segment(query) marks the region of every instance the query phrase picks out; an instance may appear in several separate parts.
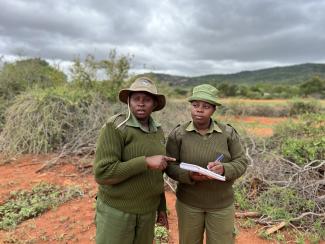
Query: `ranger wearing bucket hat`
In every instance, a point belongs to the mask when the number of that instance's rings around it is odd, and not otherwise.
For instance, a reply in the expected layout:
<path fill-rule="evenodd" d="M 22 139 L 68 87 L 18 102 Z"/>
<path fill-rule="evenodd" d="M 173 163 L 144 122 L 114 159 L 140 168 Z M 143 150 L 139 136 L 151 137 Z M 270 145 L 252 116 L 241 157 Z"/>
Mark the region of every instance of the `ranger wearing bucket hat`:
<path fill-rule="evenodd" d="M 168 136 L 167 147 L 167 155 L 176 158 L 175 162 L 169 164 L 166 169 L 167 175 L 178 182 L 176 207 L 178 218 L 179 238 L 180 244 L 194 244 L 203 243 L 203 235 L 205 230 L 207 244 L 215 244 L 234 243 L 234 195 L 232 187 L 234 181 L 244 173 L 247 167 L 247 159 L 240 141 L 239 136 L 233 127 L 222 123 L 212 118 L 217 106 L 221 106 L 218 100 L 218 90 L 214 87 L 208 84 L 204 84 L 194 87 L 192 95 L 187 99 L 191 104 L 191 114 L 192 120 L 176 126 Z M 216 180 L 203 175 L 182 169 L 179 166 L 180 162 L 184 162 L 197 165 L 210 170 L 221 175 L 225 176 L 225 181 Z"/>
<path fill-rule="evenodd" d="M 115 244 L 125 243 L 152 244 L 154 235 L 154 228 L 156 216 L 159 223 L 168 226 L 166 211 L 166 203 L 163 190 L 164 184 L 162 171 L 167 165 L 167 161 L 172 161 L 176 159 L 166 156 L 164 134 L 160 125 L 152 119 L 151 112 L 163 109 L 166 103 L 165 96 L 159 93 L 153 81 L 146 77 L 140 77 L 131 84 L 130 88 L 122 89 L 119 93 L 119 100 L 128 105 L 128 113 L 115 115 L 103 126 L 97 143 L 96 156 L 94 164 L 95 181 L 99 184 L 96 205 L 96 244 L 106 243 Z"/>

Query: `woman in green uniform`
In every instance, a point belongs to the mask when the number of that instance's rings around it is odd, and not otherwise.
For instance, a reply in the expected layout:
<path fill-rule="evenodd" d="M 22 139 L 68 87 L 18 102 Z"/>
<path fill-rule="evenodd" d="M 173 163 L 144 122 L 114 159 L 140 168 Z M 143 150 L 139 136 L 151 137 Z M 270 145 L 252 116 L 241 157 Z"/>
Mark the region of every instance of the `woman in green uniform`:
<path fill-rule="evenodd" d="M 162 171 L 167 167 L 167 161 L 176 160 L 166 156 L 164 134 L 160 125 L 152 119 L 151 113 L 162 109 L 165 105 L 165 97 L 158 93 L 153 81 L 145 77 L 140 77 L 134 81 L 130 88 L 121 90 L 119 94 L 120 101 L 128 105 L 128 115 L 120 114 L 114 116 L 103 126 L 98 140 L 94 165 L 95 180 L 99 184 L 96 205 L 96 244 L 152 244 L 156 219 L 162 224 L 168 226 L 166 211 L 166 203 L 163 190 L 164 184 Z"/>
<path fill-rule="evenodd" d="M 178 217 L 179 239 L 181 244 L 203 244 L 204 232 L 206 232 L 206 244 L 223 244 L 234 243 L 234 195 L 232 187 L 234 181 L 238 178 L 245 172 L 247 165 L 247 160 L 238 135 L 235 129 L 229 125 L 223 124 L 211 118 L 216 109 L 216 106 L 220 105 L 217 99 L 217 89 L 210 85 L 205 84 L 194 87 L 192 96 L 188 99 L 191 104 L 191 114 L 192 120 L 178 126 L 172 131 L 168 137 L 167 146 L 167 155 L 176 158 L 176 162 L 170 163 L 166 169 L 167 175 L 178 182 L 176 208 Z M 185 170 L 179 167 L 180 162 L 195 164 L 219 174 L 225 176 L 226 181 L 220 181 L 201 174 Z"/>

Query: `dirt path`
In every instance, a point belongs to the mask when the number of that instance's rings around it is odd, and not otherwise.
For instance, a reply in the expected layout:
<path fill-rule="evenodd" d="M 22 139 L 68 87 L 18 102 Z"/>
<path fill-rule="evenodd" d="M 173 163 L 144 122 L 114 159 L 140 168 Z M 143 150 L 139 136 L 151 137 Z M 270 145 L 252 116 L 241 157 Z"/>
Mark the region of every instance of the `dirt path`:
<path fill-rule="evenodd" d="M 40 156 L 26 155 L 9 164 L 0 165 L 0 203 L 3 203 L 11 191 L 22 189 L 31 189 L 32 186 L 40 182 L 45 182 L 62 185 L 76 185 L 82 188 L 84 192 L 83 197 L 78 198 L 49 211 L 38 217 L 22 222 L 16 229 L 9 231 L 0 230 L 0 243 L 94 243 L 95 231 L 95 226 L 93 222 L 95 201 L 94 197 L 96 193 L 96 185 L 91 174 L 79 172 L 72 162 L 62 162 L 50 170 L 40 174 L 35 173 L 50 156 Z M 167 192 L 166 195 L 169 211 L 170 235 L 170 244 L 178 244 L 177 223 L 177 218 L 175 210 L 175 195 L 171 192 Z M 240 244 L 265 243 L 273 243 L 258 238 L 254 229 L 241 229 L 237 238 L 236 243 Z"/>

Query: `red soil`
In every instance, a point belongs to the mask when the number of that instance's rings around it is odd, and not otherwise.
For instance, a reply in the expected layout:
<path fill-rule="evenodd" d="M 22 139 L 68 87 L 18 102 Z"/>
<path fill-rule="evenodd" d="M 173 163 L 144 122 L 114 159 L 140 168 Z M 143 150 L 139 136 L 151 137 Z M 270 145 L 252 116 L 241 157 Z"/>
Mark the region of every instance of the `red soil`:
<path fill-rule="evenodd" d="M 246 131 L 256 136 L 261 137 L 269 137 L 273 135 L 273 127 L 278 124 L 288 119 L 289 118 L 281 117 L 273 117 L 251 116 L 228 116 L 226 117 L 222 116 L 218 116 L 224 120 L 233 121 L 238 122 L 244 127 Z M 255 127 L 250 127 L 249 124 L 253 124 L 254 126 Z"/>
<path fill-rule="evenodd" d="M 287 118 L 281 117 L 270 117 L 252 116 L 246 116 L 244 117 L 240 117 L 239 120 L 245 123 L 258 123 L 264 125 L 275 125 L 286 120 L 287 120 Z"/>
<path fill-rule="evenodd" d="M 97 187 L 91 174 L 85 172 L 81 172 L 71 159 L 69 162 L 62 161 L 54 167 L 43 173 L 36 173 L 36 170 L 40 168 L 50 157 L 49 155 L 45 156 L 25 155 L 9 163 L 0 165 L 0 203 L 3 203 L 11 191 L 22 189 L 31 189 L 32 186 L 40 182 L 45 182 L 67 186 L 68 185 L 77 185 L 83 189 L 84 195 L 47 212 L 36 218 L 30 219 L 18 225 L 14 230 L 8 231 L 0 230 L 0 243 L 95 243 L 94 207 L 95 202 L 94 197 L 96 193 Z M 170 239 L 169 243 L 178 244 L 177 223 L 177 218 L 174 207 L 175 203 L 175 195 L 171 192 L 167 192 L 166 195 L 169 211 Z M 257 237 L 256 229 L 240 229 L 236 243 L 244 244 L 259 243 L 271 243 Z"/>

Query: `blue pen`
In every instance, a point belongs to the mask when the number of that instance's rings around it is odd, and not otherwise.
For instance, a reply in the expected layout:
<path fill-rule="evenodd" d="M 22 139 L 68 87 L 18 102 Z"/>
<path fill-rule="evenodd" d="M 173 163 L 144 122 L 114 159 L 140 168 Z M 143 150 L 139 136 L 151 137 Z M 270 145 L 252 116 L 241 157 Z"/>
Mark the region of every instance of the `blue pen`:
<path fill-rule="evenodd" d="M 215 161 L 219 161 L 220 162 L 224 157 L 224 155 L 222 153 L 221 155 L 217 157 Z"/>
<path fill-rule="evenodd" d="M 215 162 L 218 161 L 220 162 L 224 157 L 224 155 L 222 154 L 220 155 L 216 158 Z M 208 165 L 207 167 L 209 169 L 210 169 Z"/>

